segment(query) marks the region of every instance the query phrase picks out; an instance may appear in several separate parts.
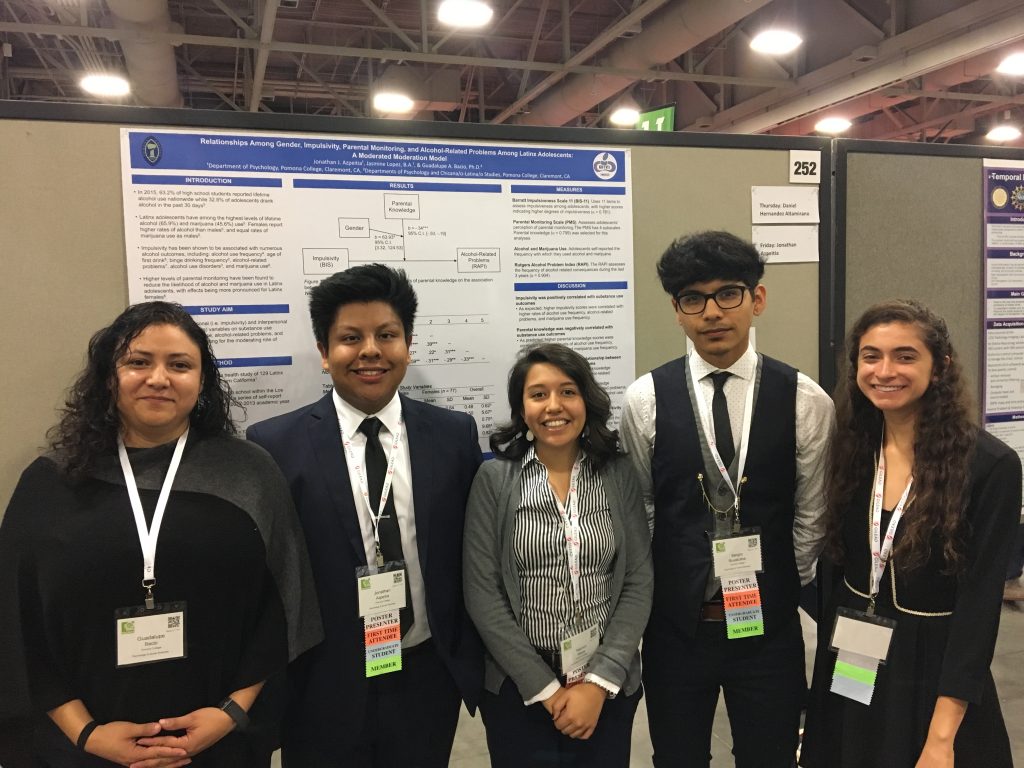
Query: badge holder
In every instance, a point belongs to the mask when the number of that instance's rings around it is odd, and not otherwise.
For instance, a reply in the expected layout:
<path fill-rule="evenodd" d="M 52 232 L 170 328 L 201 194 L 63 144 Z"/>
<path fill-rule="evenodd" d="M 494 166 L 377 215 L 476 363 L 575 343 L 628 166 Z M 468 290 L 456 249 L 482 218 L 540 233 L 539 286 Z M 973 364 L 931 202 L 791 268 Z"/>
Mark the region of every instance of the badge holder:
<path fill-rule="evenodd" d="M 870 705 L 877 678 L 879 665 L 885 663 L 890 648 L 892 635 L 896 625 L 894 620 L 843 607 L 839 607 L 837 611 L 829 648 L 837 653 L 830 691 L 866 705 Z"/>
<path fill-rule="evenodd" d="M 764 622 L 760 591 L 756 575 L 763 570 L 760 529 L 756 527 L 738 529 L 728 534 L 711 536 L 711 541 L 714 575 L 721 580 L 726 626 L 727 639 L 738 639 L 764 635 Z"/>
<path fill-rule="evenodd" d="M 562 642 L 560 650 L 560 664 L 562 673 L 566 678 L 566 687 L 570 687 L 583 682 L 590 661 L 600 644 L 600 629 L 596 624 L 582 631 L 565 638 Z"/>
<path fill-rule="evenodd" d="M 361 566 L 356 569 L 356 583 L 359 614 L 364 619 L 365 674 L 368 678 L 399 671 L 402 667 L 400 611 L 406 607 L 406 570 L 404 561 L 391 561 L 378 566 Z"/>
<path fill-rule="evenodd" d="M 187 608 L 185 601 L 154 603 L 150 606 L 132 606 L 115 610 L 116 667 L 122 668 L 142 665 L 177 659 L 187 658 L 187 635 L 186 630 Z"/>

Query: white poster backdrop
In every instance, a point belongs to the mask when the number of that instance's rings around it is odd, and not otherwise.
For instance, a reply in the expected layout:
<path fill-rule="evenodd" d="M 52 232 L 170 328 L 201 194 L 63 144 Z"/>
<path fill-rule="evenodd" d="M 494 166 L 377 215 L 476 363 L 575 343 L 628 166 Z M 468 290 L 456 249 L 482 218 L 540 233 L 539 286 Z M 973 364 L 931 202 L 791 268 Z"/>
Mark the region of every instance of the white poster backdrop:
<path fill-rule="evenodd" d="M 983 416 L 986 429 L 1012 447 L 1024 459 L 1024 246 L 1024 161 L 985 159 L 984 163 L 983 202 L 985 214 L 983 325 Z"/>
<path fill-rule="evenodd" d="M 536 341 L 560 341 L 587 356 L 618 410 L 624 389 L 634 378 L 633 258 L 629 150 L 611 147 L 520 145 L 479 142 L 123 128 L 121 146 L 126 253 L 130 301 L 167 300 L 182 303 L 208 331 L 223 372 L 246 410 L 245 425 L 306 405 L 330 390 L 330 377 L 322 371 L 308 315 L 308 292 L 326 276 L 354 265 L 377 262 L 406 270 L 420 298 L 410 367 L 401 391 L 415 398 L 474 415 L 483 445 L 495 426 L 509 418 L 505 380 L 519 349 Z"/>

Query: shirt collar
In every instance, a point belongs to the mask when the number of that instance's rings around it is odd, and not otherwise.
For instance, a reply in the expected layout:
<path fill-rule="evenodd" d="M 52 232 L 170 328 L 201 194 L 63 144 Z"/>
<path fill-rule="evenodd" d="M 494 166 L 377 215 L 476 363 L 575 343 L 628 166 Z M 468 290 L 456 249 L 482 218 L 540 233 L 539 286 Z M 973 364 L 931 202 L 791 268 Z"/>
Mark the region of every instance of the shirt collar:
<path fill-rule="evenodd" d="M 373 416 L 377 417 L 392 435 L 396 434 L 402 415 L 401 401 L 398 392 L 385 407 L 375 414 L 367 414 L 356 408 L 339 396 L 337 390 L 333 390 L 332 395 L 340 426 L 344 435 L 350 438 L 356 434 L 360 425 L 366 418 Z"/>
<path fill-rule="evenodd" d="M 532 462 L 540 463 L 540 461 L 536 455 L 536 450 L 534 445 L 531 441 L 528 446 L 526 451 L 522 459 L 522 466 L 525 467 Z M 581 450 L 581 464 L 585 463 L 589 461 L 589 457 L 585 450 Z"/>
<path fill-rule="evenodd" d="M 728 368 L 722 369 L 704 360 L 696 351 L 692 352 L 694 369 L 697 374 L 698 380 L 702 380 L 713 373 L 724 370 L 739 378 L 746 380 L 752 379 L 756 372 L 758 357 L 752 345 L 749 345 L 741 357 Z"/>

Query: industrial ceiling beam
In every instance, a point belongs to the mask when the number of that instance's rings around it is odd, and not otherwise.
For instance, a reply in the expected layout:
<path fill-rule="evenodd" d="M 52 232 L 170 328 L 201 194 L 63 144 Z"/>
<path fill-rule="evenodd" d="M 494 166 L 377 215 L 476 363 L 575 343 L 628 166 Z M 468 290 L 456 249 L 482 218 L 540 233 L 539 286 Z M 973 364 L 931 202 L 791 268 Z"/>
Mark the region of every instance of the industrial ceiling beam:
<path fill-rule="evenodd" d="M 418 47 L 411 37 L 404 32 L 386 13 L 371 0 L 362 0 L 363 4 L 393 33 L 408 46 L 409 50 L 416 51 Z"/>
<path fill-rule="evenodd" d="M 669 0 L 647 0 L 643 4 L 598 35 L 593 41 L 581 50 L 567 59 L 564 67 L 554 71 L 524 94 L 491 121 L 495 123 L 501 123 L 519 112 L 521 108 L 562 80 L 573 71 L 580 71 L 570 69 L 594 57 L 624 33 L 634 28 L 650 15 L 666 4 Z"/>
<path fill-rule="evenodd" d="M 1024 10 L 1019 0 L 977 0 L 879 43 L 877 59 L 866 62 L 856 62 L 847 57 L 802 76 L 792 83 L 787 91 L 773 90 L 746 100 L 714 116 L 710 127 L 712 131 L 738 133 L 758 133 L 888 85 L 922 75 L 968 57 L 1024 38 Z"/>
<path fill-rule="evenodd" d="M 384 61 L 405 61 L 462 66 L 476 66 L 550 72 L 565 75 L 576 73 L 609 74 L 646 81 L 683 81 L 774 88 L 786 85 L 786 81 L 772 78 L 755 78 L 680 72 L 668 70 L 640 70 L 541 62 L 526 62 L 521 60 L 425 53 L 412 51 L 387 50 L 272 40 L 266 44 L 268 51 L 275 52 L 308 53 L 332 57 L 367 58 Z M 0 21 L 0 32 L 9 32 L 50 36 L 78 36 L 118 41 L 135 39 L 135 34 L 130 30 L 51 24 L 38 24 Z M 150 36 L 175 45 L 180 44 L 258 50 L 264 45 L 260 40 L 168 32 Z"/>
<path fill-rule="evenodd" d="M 260 30 L 260 34 L 253 74 L 250 96 L 248 101 L 249 111 L 254 112 L 258 111 L 262 97 L 262 89 L 271 50 L 270 45 L 272 41 L 275 23 L 280 0 L 264 0 L 264 4 Z"/>

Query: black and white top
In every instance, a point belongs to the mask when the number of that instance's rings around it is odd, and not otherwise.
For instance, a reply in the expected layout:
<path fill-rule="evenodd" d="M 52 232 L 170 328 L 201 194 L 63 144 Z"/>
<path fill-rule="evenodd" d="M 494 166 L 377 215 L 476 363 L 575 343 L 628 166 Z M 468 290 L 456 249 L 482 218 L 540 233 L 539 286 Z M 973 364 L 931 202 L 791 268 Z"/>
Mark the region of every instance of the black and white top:
<path fill-rule="evenodd" d="M 581 546 L 580 559 L 579 604 L 575 605 L 568 566 L 563 519 L 554 493 L 549 484 L 547 468 L 537 458 L 532 445 L 524 456 L 521 480 L 521 502 L 516 512 L 513 536 L 513 548 L 522 599 L 521 627 L 534 647 L 551 650 L 557 649 L 565 637 L 597 623 L 603 636 L 611 608 L 611 587 L 615 554 L 615 537 L 607 499 L 601 478 L 586 455 L 582 458 L 577 486 Z"/>

